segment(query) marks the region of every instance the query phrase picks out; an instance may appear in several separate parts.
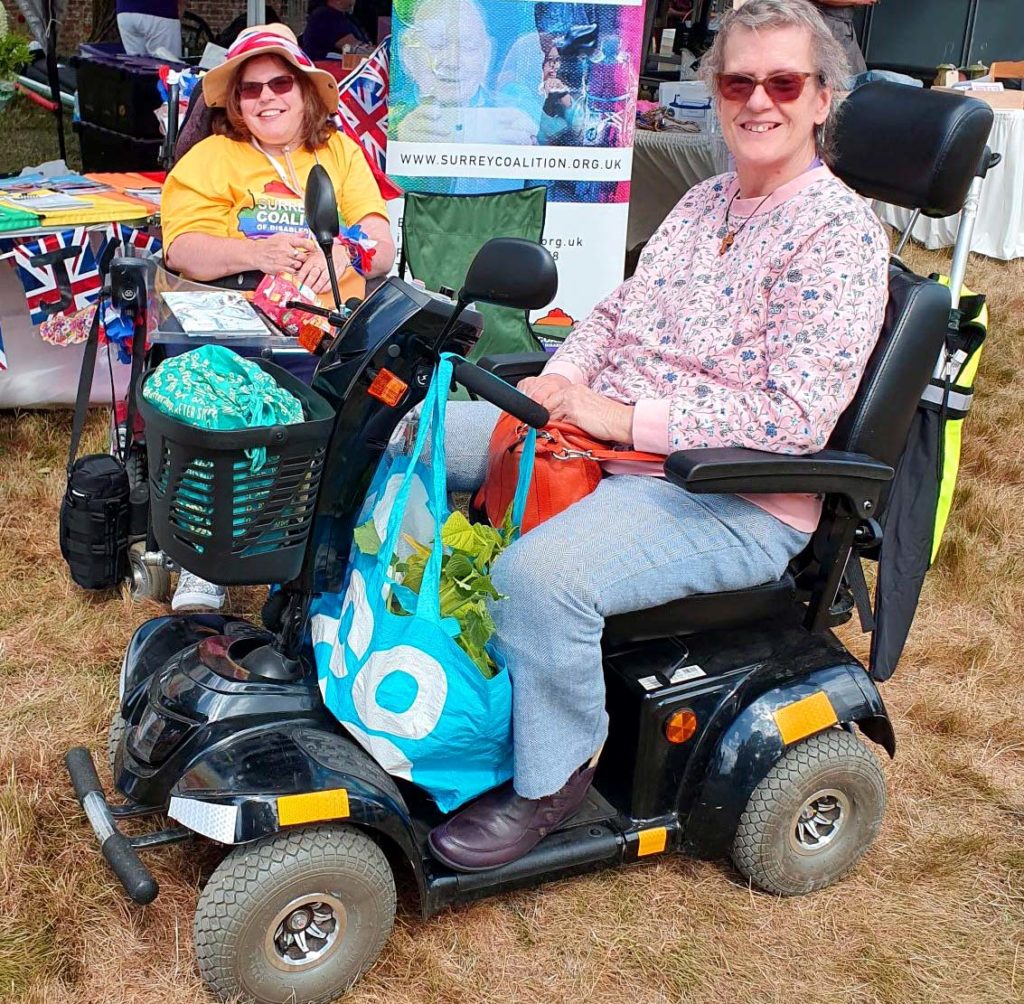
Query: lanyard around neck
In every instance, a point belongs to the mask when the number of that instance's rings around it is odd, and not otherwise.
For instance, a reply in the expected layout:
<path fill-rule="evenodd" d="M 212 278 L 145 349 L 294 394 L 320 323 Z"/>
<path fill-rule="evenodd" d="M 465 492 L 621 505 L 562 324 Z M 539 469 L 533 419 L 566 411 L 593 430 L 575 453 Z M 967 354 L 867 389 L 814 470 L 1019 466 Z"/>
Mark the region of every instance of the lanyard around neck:
<path fill-rule="evenodd" d="M 264 149 L 254 137 L 250 140 L 255 149 L 262 153 L 274 169 L 283 184 L 301 199 L 304 199 L 304 187 L 299 181 L 289 153 L 285 151 L 284 155 L 288 171 L 287 175 L 277 159 Z M 314 151 L 314 158 L 319 162 Z"/>

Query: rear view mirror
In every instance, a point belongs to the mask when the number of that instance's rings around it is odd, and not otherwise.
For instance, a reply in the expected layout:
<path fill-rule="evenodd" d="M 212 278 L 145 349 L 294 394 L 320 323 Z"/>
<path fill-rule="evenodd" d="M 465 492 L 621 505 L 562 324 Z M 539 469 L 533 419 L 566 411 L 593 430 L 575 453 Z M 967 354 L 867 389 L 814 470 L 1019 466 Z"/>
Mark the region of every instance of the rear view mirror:
<path fill-rule="evenodd" d="M 316 163 L 311 170 L 307 179 L 305 194 L 305 214 L 307 223 L 311 230 L 317 243 L 322 247 L 332 244 L 340 231 L 337 201 L 330 177 L 322 165 Z"/>
<path fill-rule="evenodd" d="M 557 266 L 550 253 L 538 243 L 518 238 L 493 238 L 481 247 L 469 267 L 459 298 L 461 302 L 484 302 L 503 306 L 533 310 L 544 308 L 553 300 L 558 288 Z"/>

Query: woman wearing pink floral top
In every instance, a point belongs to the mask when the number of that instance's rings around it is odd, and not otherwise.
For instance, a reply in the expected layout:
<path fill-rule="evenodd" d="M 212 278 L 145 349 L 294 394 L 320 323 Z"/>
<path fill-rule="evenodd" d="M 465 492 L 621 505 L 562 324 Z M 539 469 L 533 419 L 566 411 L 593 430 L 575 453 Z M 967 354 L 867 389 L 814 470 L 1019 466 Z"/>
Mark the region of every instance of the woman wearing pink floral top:
<path fill-rule="evenodd" d="M 702 69 L 715 91 L 720 124 L 737 169 L 688 191 L 645 248 L 635 275 L 598 305 L 570 336 L 539 377 L 523 381 L 519 388 L 546 406 L 554 419 L 573 423 L 598 438 L 662 454 L 686 448 L 731 446 L 786 453 L 820 451 L 855 392 L 881 327 L 887 295 L 888 241 L 868 206 L 826 167 L 833 91 L 846 75 L 845 56 L 816 11 L 806 0 L 750 0 L 726 18 Z M 582 803 L 608 729 L 600 645 L 605 616 L 656 606 L 695 593 L 747 588 L 779 578 L 807 542 L 821 512 L 814 496 L 692 495 L 632 465 L 609 465 L 597 491 L 518 540 L 496 563 L 494 585 L 507 597 L 492 608 L 513 685 L 514 778 L 445 822 L 429 838 L 434 855 L 455 869 L 474 870 L 502 865 L 526 853 Z M 487 440 L 495 418 L 486 405 L 450 409 L 448 468 L 453 486 L 471 488 L 482 479 Z"/>

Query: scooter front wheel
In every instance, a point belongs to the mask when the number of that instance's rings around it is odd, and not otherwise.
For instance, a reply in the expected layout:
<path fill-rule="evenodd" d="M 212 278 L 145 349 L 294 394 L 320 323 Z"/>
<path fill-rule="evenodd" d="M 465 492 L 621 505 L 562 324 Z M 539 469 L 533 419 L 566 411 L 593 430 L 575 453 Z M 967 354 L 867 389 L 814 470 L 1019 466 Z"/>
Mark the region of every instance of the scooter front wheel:
<path fill-rule="evenodd" d="M 358 830 L 335 825 L 287 830 L 253 844 L 234 848 L 215 870 L 199 899 L 194 928 L 196 955 L 202 979 L 221 1000 L 238 1000 L 260 1004 L 319 1004 L 337 999 L 376 959 L 392 930 L 396 903 L 394 878 L 386 858 L 376 843 Z"/>

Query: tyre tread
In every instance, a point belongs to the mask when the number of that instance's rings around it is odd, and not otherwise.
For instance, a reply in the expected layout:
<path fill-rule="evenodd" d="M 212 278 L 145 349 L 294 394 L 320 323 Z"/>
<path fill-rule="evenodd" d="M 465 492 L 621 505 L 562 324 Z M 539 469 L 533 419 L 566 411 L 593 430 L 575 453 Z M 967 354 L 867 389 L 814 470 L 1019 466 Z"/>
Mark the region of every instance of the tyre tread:
<path fill-rule="evenodd" d="M 194 939 L 197 963 L 203 979 L 221 1000 L 247 1000 L 234 976 L 233 949 L 234 939 L 229 936 L 229 928 L 238 928 L 242 915 L 288 862 L 301 857 L 311 866 L 325 865 L 362 878 L 383 896 L 385 914 L 394 917 L 396 898 L 393 874 L 382 851 L 369 836 L 351 827 L 333 826 L 286 830 L 248 846 L 237 848 L 217 867 L 200 896 L 194 924 Z M 391 921 L 381 927 L 364 968 L 352 976 L 349 987 L 377 957 L 390 935 Z M 308 1000 L 308 1004 L 327 1004 L 339 996 L 341 988 Z"/>
<path fill-rule="evenodd" d="M 883 794 L 881 807 L 884 812 L 884 779 L 877 759 L 868 747 L 850 732 L 833 728 L 805 739 L 787 750 L 755 788 L 740 819 L 731 850 L 733 862 L 745 877 L 764 890 L 779 895 L 791 895 L 798 892 L 808 892 L 831 885 L 853 869 L 877 835 L 878 825 L 873 825 L 871 838 L 855 856 L 841 868 L 829 871 L 819 880 L 799 890 L 785 884 L 779 868 L 768 851 L 764 837 L 774 818 L 784 805 L 788 795 L 810 771 L 844 760 L 877 777 Z"/>

